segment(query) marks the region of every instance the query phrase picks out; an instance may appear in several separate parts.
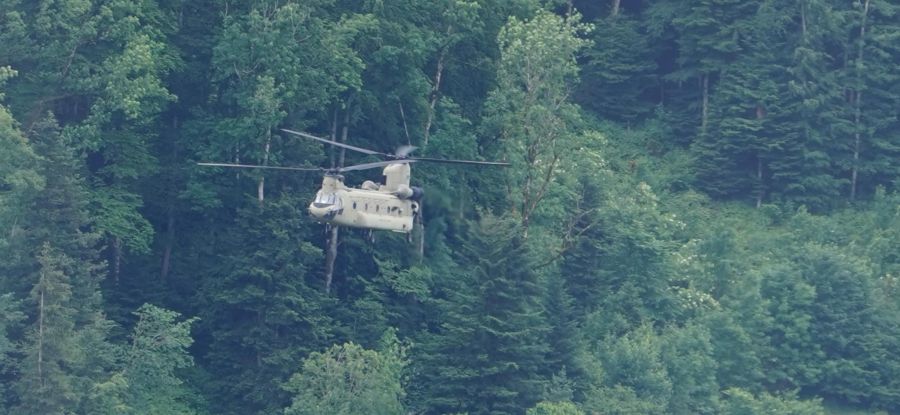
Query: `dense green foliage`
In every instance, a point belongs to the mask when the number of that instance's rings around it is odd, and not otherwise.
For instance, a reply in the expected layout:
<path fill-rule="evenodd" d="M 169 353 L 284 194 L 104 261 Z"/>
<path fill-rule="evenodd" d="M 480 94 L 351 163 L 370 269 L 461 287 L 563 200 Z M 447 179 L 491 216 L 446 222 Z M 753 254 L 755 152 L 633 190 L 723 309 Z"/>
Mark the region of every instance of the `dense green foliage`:
<path fill-rule="evenodd" d="M 900 6 L 889 0 L 610 0 L 606 2 L 525 0 L 349 1 L 0 0 L 0 413 L 31 414 L 592 414 L 817 414 L 827 405 L 899 412 L 900 400 Z M 507 170 L 416 164 L 412 181 L 426 189 L 421 252 L 400 235 L 380 233 L 372 244 L 358 231 L 341 230 L 334 269 L 324 268 L 329 233 L 304 215 L 319 176 L 200 168 L 196 161 L 323 166 L 372 160 L 280 134 L 280 128 L 303 129 L 380 151 L 412 143 L 423 156 L 508 160 Z M 347 174 L 351 185 L 377 174 L 372 171 Z"/>

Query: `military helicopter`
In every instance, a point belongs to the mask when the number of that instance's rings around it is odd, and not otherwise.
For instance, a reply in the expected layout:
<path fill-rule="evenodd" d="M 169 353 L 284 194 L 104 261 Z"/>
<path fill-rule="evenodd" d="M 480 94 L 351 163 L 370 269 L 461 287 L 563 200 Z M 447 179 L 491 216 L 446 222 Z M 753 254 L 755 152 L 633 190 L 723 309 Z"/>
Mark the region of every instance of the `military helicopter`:
<path fill-rule="evenodd" d="M 385 153 L 345 144 L 302 132 L 282 128 L 281 131 L 297 136 L 322 142 L 330 145 L 365 154 L 380 157 L 386 160 L 335 168 L 272 166 L 204 162 L 197 165 L 204 166 L 299 171 L 316 171 L 324 173 L 322 186 L 308 208 L 310 215 L 321 223 L 373 230 L 385 230 L 403 233 L 411 232 L 420 212 L 420 203 L 424 193 L 420 187 L 410 186 L 411 169 L 409 164 L 427 162 L 490 166 L 509 166 L 506 162 L 459 160 L 408 156 L 417 147 L 411 146 L 402 146 L 393 154 Z M 344 172 L 372 169 L 383 167 L 384 184 L 379 184 L 366 179 L 358 189 L 344 185 Z"/>

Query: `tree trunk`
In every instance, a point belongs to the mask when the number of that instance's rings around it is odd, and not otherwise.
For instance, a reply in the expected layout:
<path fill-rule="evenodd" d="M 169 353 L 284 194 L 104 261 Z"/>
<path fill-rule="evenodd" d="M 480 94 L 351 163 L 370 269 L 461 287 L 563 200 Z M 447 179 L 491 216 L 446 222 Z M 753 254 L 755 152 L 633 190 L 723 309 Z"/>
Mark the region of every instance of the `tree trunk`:
<path fill-rule="evenodd" d="M 407 145 L 411 145 L 411 139 L 405 115 L 405 112 L 402 103 L 402 101 L 398 99 L 399 110 L 401 115 L 401 118 L 406 138 L 407 142 Z"/>
<path fill-rule="evenodd" d="M 340 141 L 342 144 L 346 142 L 348 135 L 349 124 L 350 120 L 351 106 L 352 97 L 348 99 L 345 111 L 341 134 Z M 344 167 L 346 150 L 347 149 L 341 148 L 339 154 L 338 163 L 338 167 Z"/>
<path fill-rule="evenodd" d="M 761 158 L 759 154 L 757 154 L 757 179 L 759 187 L 756 200 L 756 208 L 759 209 L 762 203 L 764 192 L 762 181 L 763 181 L 762 166 L 763 166 Z"/>
<path fill-rule="evenodd" d="M 618 15 L 620 10 L 620 6 L 621 0 L 612 0 L 611 18 L 612 17 L 614 17 Z"/>
<path fill-rule="evenodd" d="M 174 191 L 174 181 L 170 172 L 168 176 L 168 185 L 169 191 L 166 196 L 166 233 L 164 250 L 161 267 L 160 278 L 163 282 L 166 280 L 169 273 L 172 253 L 175 237 L 175 204 L 173 195 Z M 178 149 L 177 144 L 173 139 L 172 148 L 172 164 L 178 159 Z M 173 131 L 177 131 L 178 127 L 178 119 L 177 115 L 173 117 Z"/>
<path fill-rule="evenodd" d="M 266 140 L 264 148 L 264 156 L 262 164 L 264 166 L 266 166 L 269 158 L 271 142 L 271 129 L 267 129 L 266 136 Z M 258 200 L 261 206 L 264 201 L 264 192 L 265 176 L 260 176 L 258 187 Z"/>
<path fill-rule="evenodd" d="M 40 292 L 39 303 L 39 323 L 38 350 L 37 367 L 38 381 L 41 386 L 43 386 L 42 368 L 44 324 L 44 274 L 42 270 L 41 275 L 41 280 L 40 284 L 42 285 Z"/>
<path fill-rule="evenodd" d="M 164 252 L 162 262 L 160 277 L 162 281 L 166 280 L 170 269 L 171 257 L 173 246 L 174 244 L 175 232 L 174 210 L 172 202 L 169 202 L 169 206 L 167 208 L 167 213 L 166 235 Z"/>
<path fill-rule="evenodd" d="M 702 79 L 702 94 L 701 133 L 704 134 L 706 133 L 707 129 L 709 106 L 709 74 L 703 74 Z"/>
<path fill-rule="evenodd" d="M 807 30 L 806 5 L 806 2 L 801 2 L 801 11 L 800 15 L 801 21 L 801 30 L 802 36 L 804 39 L 806 38 Z"/>
<path fill-rule="evenodd" d="M 339 226 L 334 226 L 330 229 L 326 249 L 325 280 L 325 289 L 326 293 L 330 292 L 330 288 L 333 280 L 334 270 L 334 264 L 336 259 L 339 242 Z M 351 97 L 346 103 L 344 116 L 340 139 L 340 143 L 345 143 L 348 135 L 351 108 L 350 107 Z M 335 119 L 332 124 L 331 139 L 335 141 L 337 133 L 337 110 L 334 115 Z M 337 167 L 343 167 L 345 160 L 345 149 L 341 148 L 337 162 Z"/>
<path fill-rule="evenodd" d="M 113 270 L 114 282 L 118 286 L 121 266 L 122 251 L 121 246 L 121 237 L 114 237 L 112 241 L 113 255 L 113 263 L 114 265 Z"/>
<path fill-rule="evenodd" d="M 336 140 L 336 135 L 338 119 L 339 110 L 340 110 L 339 106 L 335 106 L 333 113 L 331 127 L 331 131 L 330 138 L 332 141 Z M 336 168 L 335 151 L 335 146 L 329 146 L 330 168 Z"/>
<path fill-rule="evenodd" d="M 867 16 L 869 8 L 870 0 L 866 0 L 862 11 L 860 33 L 858 56 L 858 60 L 856 63 L 856 90 L 854 96 L 854 120 L 855 126 L 854 143 L 850 199 L 851 201 L 855 200 L 857 191 L 861 142 L 861 132 L 862 128 L 861 117 L 861 102 L 863 85 L 862 70 L 863 65 Z"/>
<path fill-rule="evenodd" d="M 852 170 L 851 175 L 851 183 L 850 200 L 852 201 L 856 199 L 858 175 L 860 152 L 861 138 L 860 130 L 861 126 L 861 111 L 860 104 L 862 93 L 858 91 L 855 94 L 855 128 L 853 154 Z"/>
<path fill-rule="evenodd" d="M 418 229 L 417 250 L 419 261 L 422 261 L 424 258 L 424 248 L 425 232 L 423 212 L 423 204 L 420 199 L 418 213 L 414 219 L 414 229 Z"/>
<path fill-rule="evenodd" d="M 325 292 L 329 293 L 333 278 L 335 261 L 336 259 L 338 244 L 339 226 L 331 226 L 329 232 L 328 243 L 326 251 L 325 280 Z"/>
<path fill-rule="evenodd" d="M 762 156 L 758 150 L 757 152 L 757 183 L 759 187 L 758 194 L 757 192 L 756 207 L 758 210 L 761 206 L 765 191 L 763 180 L 763 169 Z M 756 117 L 759 122 L 762 123 L 762 119 L 765 117 L 766 111 L 761 105 L 757 105 L 756 110 Z"/>
<path fill-rule="evenodd" d="M 437 61 L 433 84 L 430 94 L 429 105 L 429 109 L 423 131 L 423 146 L 427 146 L 430 134 L 430 129 L 434 118 L 435 112 L 436 104 L 439 99 L 439 92 L 444 66 L 444 61 L 446 57 L 448 47 L 446 44 L 441 50 Z M 452 33 L 452 26 L 448 26 L 446 33 L 448 38 Z"/>

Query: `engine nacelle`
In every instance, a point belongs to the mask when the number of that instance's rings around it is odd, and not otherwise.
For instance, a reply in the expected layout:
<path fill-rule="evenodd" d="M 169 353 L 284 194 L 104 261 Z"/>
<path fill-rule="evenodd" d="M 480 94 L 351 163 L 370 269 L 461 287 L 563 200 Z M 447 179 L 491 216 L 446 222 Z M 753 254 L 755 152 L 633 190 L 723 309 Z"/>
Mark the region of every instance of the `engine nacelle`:
<path fill-rule="evenodd" d="M 422 188 L 418 187 L 411 187 L 404 185 L 402 185 L 393 193 L 398 197 L 402 199 L 406 199 L 418 201 L 424 196 L 424 192 Z"/>
<path fill-rule="evenodd" d="M 413 200 L 417 201 L 421 200 L 424 195 L 424 191 L 421 187 L 413 186 L 411 189 L 413 193 L 410 199 Z"/>
<path fill-rule="evenodd" d="M 361 188 L 365 190 L 370 190 L 375 191 L 379 190 L 379 185 L 372 181 L 368 180 L 367 180 L 362 183 Z"/>

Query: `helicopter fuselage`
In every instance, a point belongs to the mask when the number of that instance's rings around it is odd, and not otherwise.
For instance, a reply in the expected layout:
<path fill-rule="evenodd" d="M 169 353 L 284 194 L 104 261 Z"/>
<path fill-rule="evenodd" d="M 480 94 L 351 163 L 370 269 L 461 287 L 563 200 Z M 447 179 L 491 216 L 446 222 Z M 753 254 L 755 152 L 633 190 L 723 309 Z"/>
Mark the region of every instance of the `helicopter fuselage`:
<path fill-rule="evenodd" d="M 409 198 L 413 193 L 409 187 L 409 164 L 392 164 L 384 168 L 385 184 L 380 186 L 370 182 L 363 183 L 363 188 L 351 188 L 344 185 L 342 175 L 326 175 L 323 179 L 322 188 L 318 191 L 315 199 L 310 204 L 308 209 L 311 216 L 320 222 L 349 227 L 392 231 L 406 233 L 411 232 L 419 207 L 418 202 Z"/>
<path fill-rule="evenodd" d="M 425 162 L 461 165 L 478 165 L 509 166 L 507 162 L 464 160 L 408 156 L 416 147 L 409 145 L 401 146 L 392 155 L 287 129 L 280 129 L 287 133 L 383 159 L 379 161 L 337 167 L 323 168 L 300 166 L 277 166 L 212 162 L 198 162 L 200 166 L 261 169 L 282 171 L 325 172 L 321 188 L 308 208 L 310 215 L 320 222 L 351 227 L 394 231 L 405 233 L 411 232 L 420 214 L 420 201 L 423 195 L 423 189 L 410 186 L 410 164 Z M 360 188 L 345 187 L 341 173 L 383 167 L 384 182 L 380 185 L 370 181 L 364 182 Z"/>

